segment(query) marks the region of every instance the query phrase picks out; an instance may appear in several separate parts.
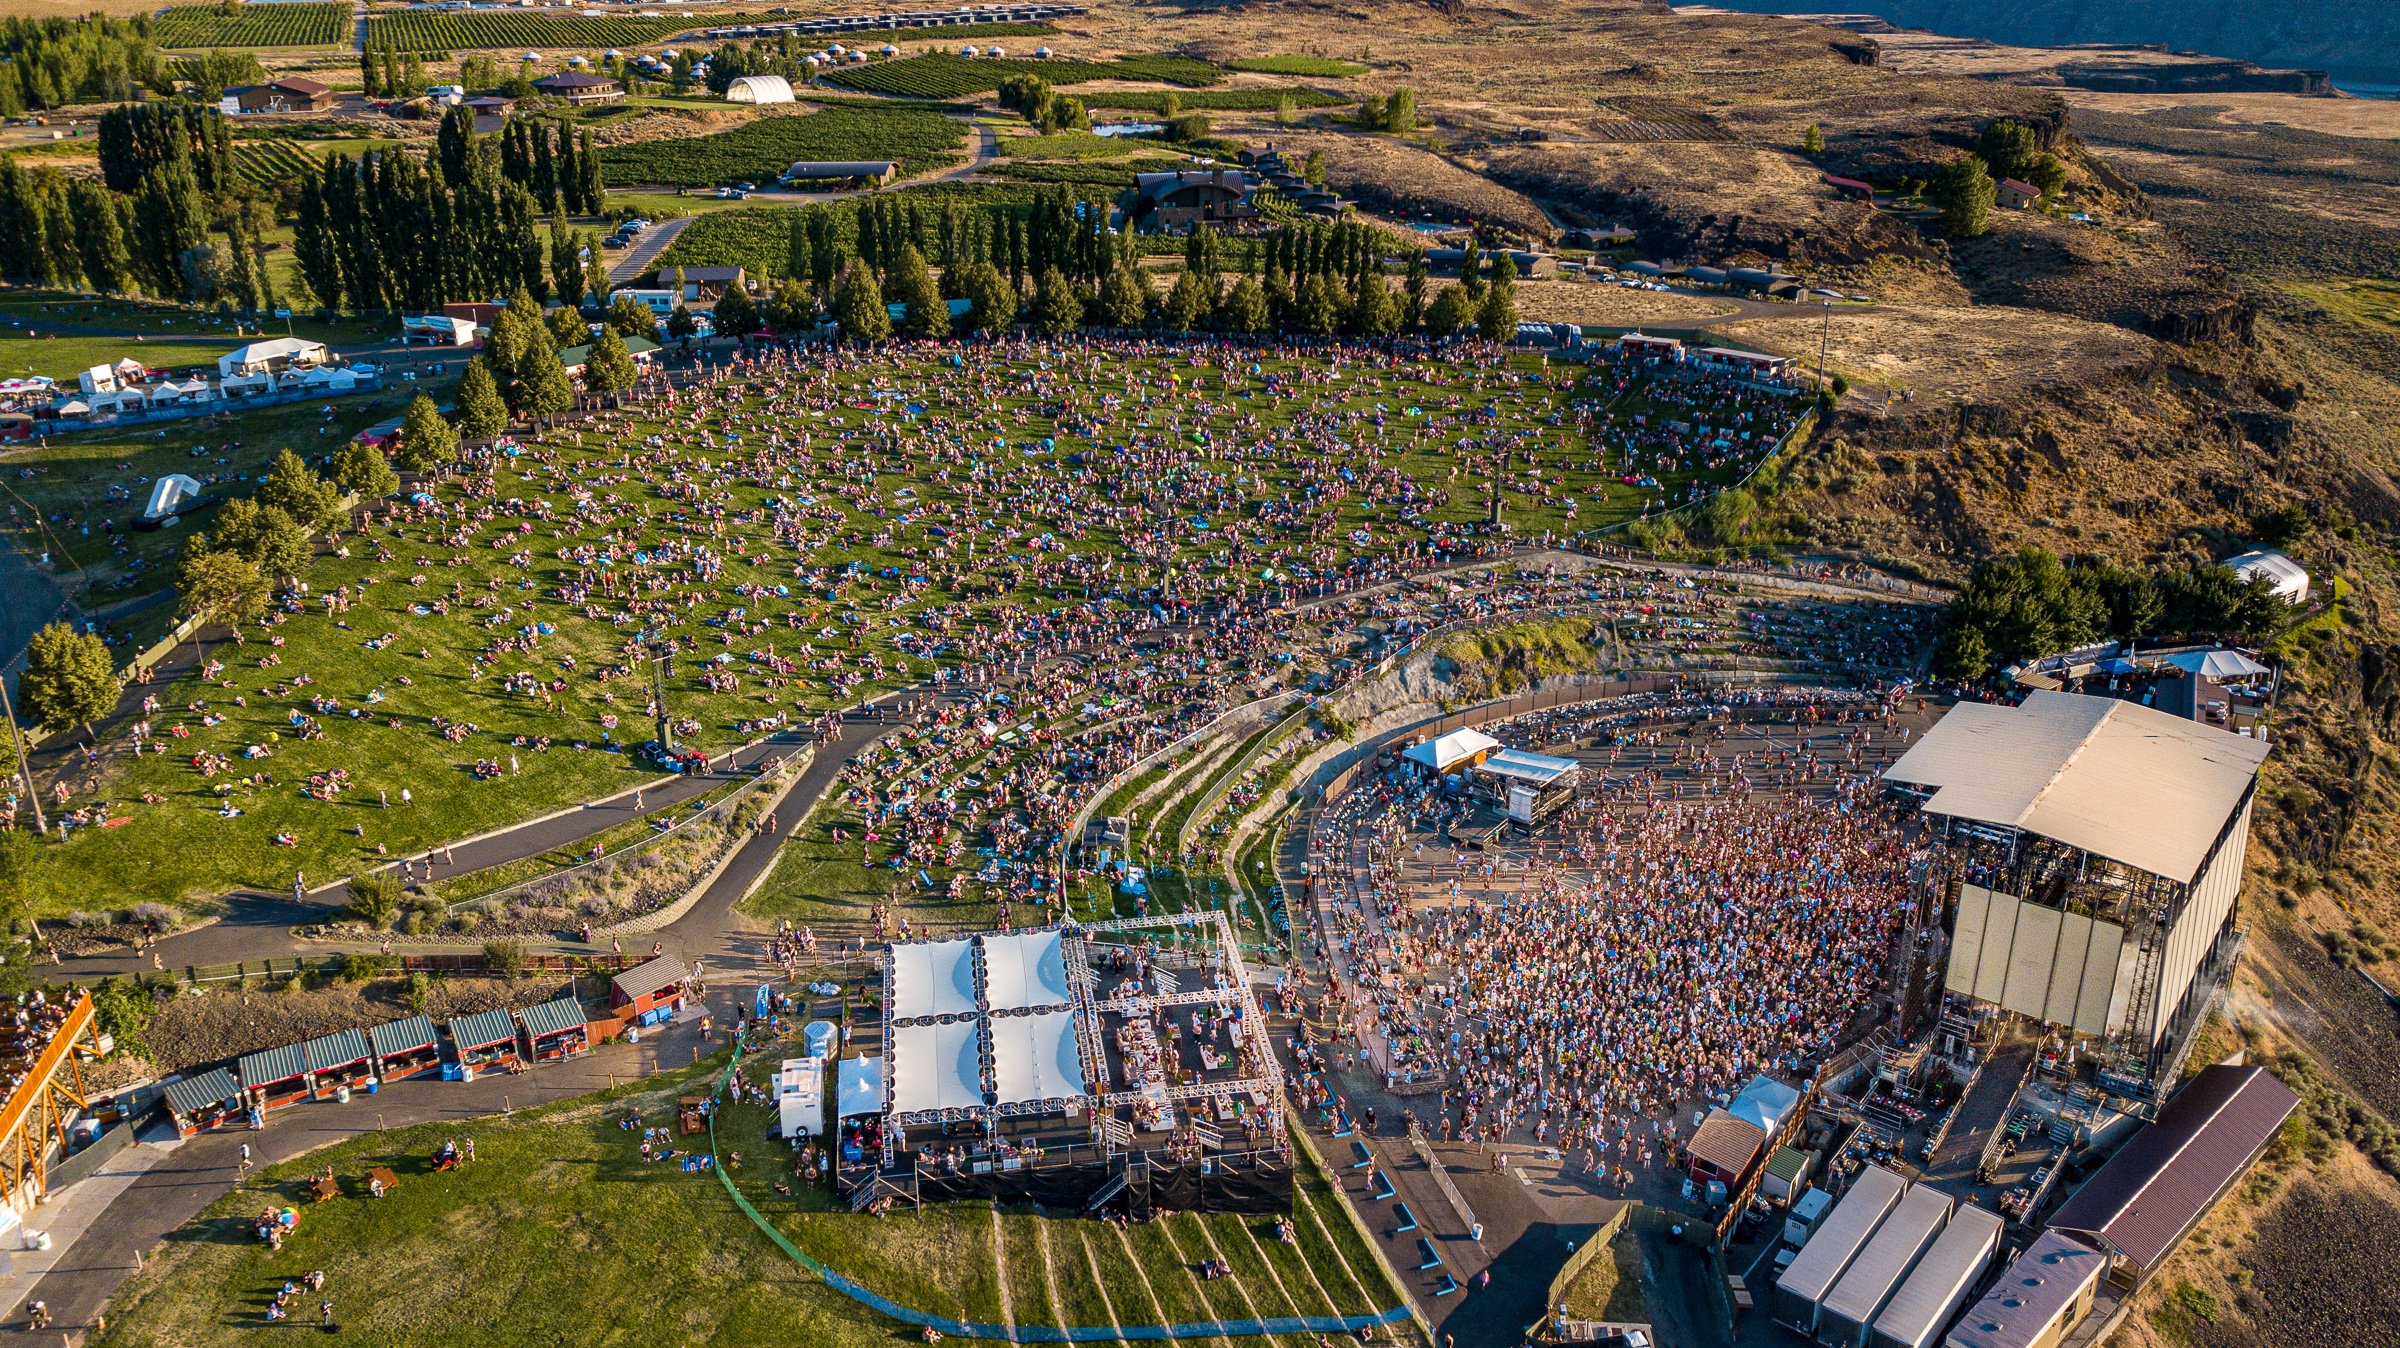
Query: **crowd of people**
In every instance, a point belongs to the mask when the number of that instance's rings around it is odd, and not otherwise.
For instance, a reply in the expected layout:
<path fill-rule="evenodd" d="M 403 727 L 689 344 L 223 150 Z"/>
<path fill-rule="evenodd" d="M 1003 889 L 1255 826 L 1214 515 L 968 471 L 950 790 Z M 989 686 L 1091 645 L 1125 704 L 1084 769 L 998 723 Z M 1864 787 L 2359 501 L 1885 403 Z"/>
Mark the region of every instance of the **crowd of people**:
<path fill-rule="evenodd" d="M 1576 756 L 1585 775 L 1575 803 L 1538 834 L 1500 850 L 1453 849 L 1445 831 L 1472 812 L 1463 794 L 1398 763 L 1333 804 L 1316 824 L 1312 886 L 1323 887 L 1317 943 L 1336 975 L 1323 1010 L 1345 1033 L 1329 1051 L 1373 1066 L 1392 1089 L 1440 1091 L 1420 1125 L 1446 1139 L 1555 1146 L 1578 1156 L 1585 1173 L 1626 1186 L 1640 1164 L 1672 1150 L 1694 1107 L 1727 1100 L 1758 1072 L 1802 1079 L 1880 999 L 1882 973 L 1909 910 L 1908 876 L 1920 845 L 1878 796 L 1873 773 L 1905 737 L 1902 694 L 1765 685 L 1648 694 L 1544 711 L 1488 728 L 1507 745 Z"/>

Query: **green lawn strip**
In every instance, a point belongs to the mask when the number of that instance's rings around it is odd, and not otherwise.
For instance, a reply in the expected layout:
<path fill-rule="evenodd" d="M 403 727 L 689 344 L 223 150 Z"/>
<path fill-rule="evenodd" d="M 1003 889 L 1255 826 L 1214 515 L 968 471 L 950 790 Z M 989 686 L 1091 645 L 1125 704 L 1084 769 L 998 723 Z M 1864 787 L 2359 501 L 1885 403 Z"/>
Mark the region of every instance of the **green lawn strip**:
<path fill-rule="evenodd" d="M 1015 1320 L 1020 1325 L 1066 1326 L 1082 1322 L 1067 1318 L 1081 1307 L 1062 1307 L 1051 1293 L 1053 1279 L 1044 1256 L 1040 1226 L 1047 1219 L 1032 1205 L 1015 1205 L 996 1211 L 1007 1266 L 1009 1299 Z"/>
<path fill-rule="evenodd" d="M 1296 1235 L 1313 1268 L 1317 1269 L 1329 1292 L 1341 1300 L 1348 1314 L 1369 1314 L 1405 1304 L 1405 1297 L 1391 1279 L 1379 1253 L 1371 1247 L 1352 1220 L 1352 1214 L 1334 1206 L 1349 1201 L 1325 1187 L 1302 1183 L 1295 1215 Z M 1336 1274 L 1347 1284 L 1347 1290 L 1334 1284 Z"/>
<path fill-rule="evenodd" d="M 1206 1324 L 1241 1317 L 1222 1313 L 1207 1296 L 1173 1242 L 1165 1225 L 1155 1221 L 1115 1228 L 1121 1238 L 1120 1253 L 1137 1262 L 1166 1323 Z"/>
<path fill-rule="evenodd" d="M 1087 1229 L 1090 1249 L 1122 1326 L 1188 1323 L 1207 1324 L 1213 1319 L 1193 1285 L 1173 1269 L 1171 1258 L 1162 1259 L 1153 1246 L 1138 1237 L 1148 1224 L 1129 1232 L 1112 1223 L 1076 1224 Z"/>
<path fill-rule="evenodd" d="M 611 857 L 657 834 L 656 822 L 664 820 L 678 825 L 742 790 L 748 782 L 731 782 L 670 808 L 654 807 L 643 816 L 617 823 L 571 843 L 539 854 L 434 882 L 427 889 L 449 904 L 465 902 L 588 861 L 595 846 Z"/>
<path fill-rule="evenodd" d="M 1333 1299 L 1309 1265 L 1300 1248 L 1284 1244 L 1275 1235 L 1271 1219 L 1245 1214 L 1210 1214 L 1203 1218 L 1213 1226 L 1219 1245 L 1226 1248 L 1228 1258 L 1241 1266 L 1237 1250 L 1248 1250 L 1272 1276 L 1285 1298 L 1295 1307 L 1292 1313 L 1305 1316 L 1337 1316 L 1346 1313 Z"/>
<path fill-rule="evenodd" d="M 1234 1270 L 1236 1281 L 1263 1319 L 1323 1314 L 1323 1308 L 1303 1303 L 1284 1283 L 1279 1272 L 1270 1268 L 1254 1241 L 1246 1235 L 1251 1225 L 1268 1219 L 1252 1214 L 1220 1213 L 1191 1213 L 1193 1222 Z"/>
<path fill-rule="evenodd" d="M 1100 1263 L 1098 1236 L 1106 1239 L 1113 1250 L 1114 1242 L 1106 1228 L 1087 1222 L 1070 1222 L 1046 1229 L 1046 1235 L 1052 1238 L 1054 1261 L 1064 1254 L 1080 1260 L 1109 1315 L 1108 1323 L 1122 1331 L 1129 1318 L 1136 1324 L 1151 1323 L 1149 1316 L 1155 1313 L 1155 1303 L 1144 1297 L 1138 1301 L 1127 1301 L 1141 1290 L 1130 1282 L 1117 1282 L 1118 1293 L 1113 1295 L 1109 1292 L 1112 1265 Z"/>
<path fill-rule="evenodd" d="M 918 1209 L 897 1211 L 884 1218 L 861 1218 L 846 1211 L 769 1211 L 770 1219 L 810 1256 L 901 1306 L 972 1322 L 997 1323 L 1002 1319 L 1001 1295 L 990 1243 L 991 1208 L 987 1202 L 929 1203 Z"/>

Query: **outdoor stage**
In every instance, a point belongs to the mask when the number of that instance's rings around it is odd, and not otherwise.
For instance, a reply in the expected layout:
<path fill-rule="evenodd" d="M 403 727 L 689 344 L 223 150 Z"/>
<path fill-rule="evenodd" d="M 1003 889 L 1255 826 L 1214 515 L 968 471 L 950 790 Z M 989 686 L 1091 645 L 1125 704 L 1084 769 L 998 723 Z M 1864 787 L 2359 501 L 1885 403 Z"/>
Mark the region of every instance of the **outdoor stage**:
<path fill-rule="evenodd" d="M 844 1121 L 843 1153 L 860 1157 L 836 1173 L 856 1209 L 884 1198 L 909 1201 L 979 1197 L 1096 1209 L 1120 1204 L 1135 1216 L 1158 1210 L 1282 1211 L 1291 1201 L 1292 1156 L 1283 1113 L 1283 1080 L 1233 932 L 1222 913 L 1208 911 L 895 944 L 885 948 L 883 1109 L 863 1122 Z"/>

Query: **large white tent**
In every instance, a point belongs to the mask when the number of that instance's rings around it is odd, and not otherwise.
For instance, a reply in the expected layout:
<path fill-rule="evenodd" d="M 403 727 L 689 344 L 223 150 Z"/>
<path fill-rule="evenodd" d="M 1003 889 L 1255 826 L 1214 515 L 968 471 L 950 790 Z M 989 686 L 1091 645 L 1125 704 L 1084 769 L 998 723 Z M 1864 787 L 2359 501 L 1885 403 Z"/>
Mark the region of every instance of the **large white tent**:
<path fill-rule="evenodd" d="M 896 1020 L 972 1014 L 977 1009 L 973 973 L 974 942 L 969 939 L 894 945 L 891 950 L 892 968 L 889 1015 Z"/>
<path fill-rule="evenodd" d="M 1022 1016 L 994 1018 L 989 1022 L 997 1103 L 1002 1106 L 1078 1097 L 1085 1093 L 1085 1082 L 1079 1050 L 1075 1014 L 1067 1009 Z"/>
<path fill-rule="evenodd" d="M 1070 1002 L 1062 935 L 1057 929 L 982 937 L 987 1007 L 995 1012 L 1061 1006 Z"/>
<path fill-rule="evenodd" d="M 885 1082 L 885 1059 L 881 1056 L 862 1056 L 839 1061 L 837 1072 L 837 1117 L 844 1118 L 880 1114 L 884 1108 Z"/>
<path fill-rule="evenodd" d="M 1445 775 L 1460 767 L 1472 764 L 1491 751 L 1501 747 L 1500 742 L 1477 730 L 1462 728 L 1440 736 L 1433 740 L 1407 749 L 1402 757 Z"/>
<path fill-rule="evenodd" d="M 979 1020 L 961 1023 L 904 1025 L 893 1029 L 890 1057 L 892 1110 L 898 1116 L 938 1110 L 981 1108 L 985 1102 L 982 1080 L 983 1023 Z"/>

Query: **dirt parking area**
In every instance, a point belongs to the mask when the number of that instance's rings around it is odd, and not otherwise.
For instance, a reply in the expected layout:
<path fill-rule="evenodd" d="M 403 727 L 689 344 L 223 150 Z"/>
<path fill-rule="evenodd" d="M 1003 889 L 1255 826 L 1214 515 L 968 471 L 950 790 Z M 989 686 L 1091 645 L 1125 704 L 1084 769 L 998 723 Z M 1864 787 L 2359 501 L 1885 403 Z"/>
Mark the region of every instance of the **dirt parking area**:
<path fill-rule="evenodd" d="M 1813 360 L 1821 332 L 1828 332 L 1827 369 L 1845 374 L 1855 383 L 1874 390 L 1958 391 L 1975 397 L 2051 379 L 2083 379 L 2101 370 L 2133 367 L 2149 359 L 2156 342 L 2118 327 L 2006 306 L 1928 307 L 1835 311 L 1829 326 L 1794 320 L 1749 319 L 1726 324 L 1718 330 L 1745 343 Z"/>

